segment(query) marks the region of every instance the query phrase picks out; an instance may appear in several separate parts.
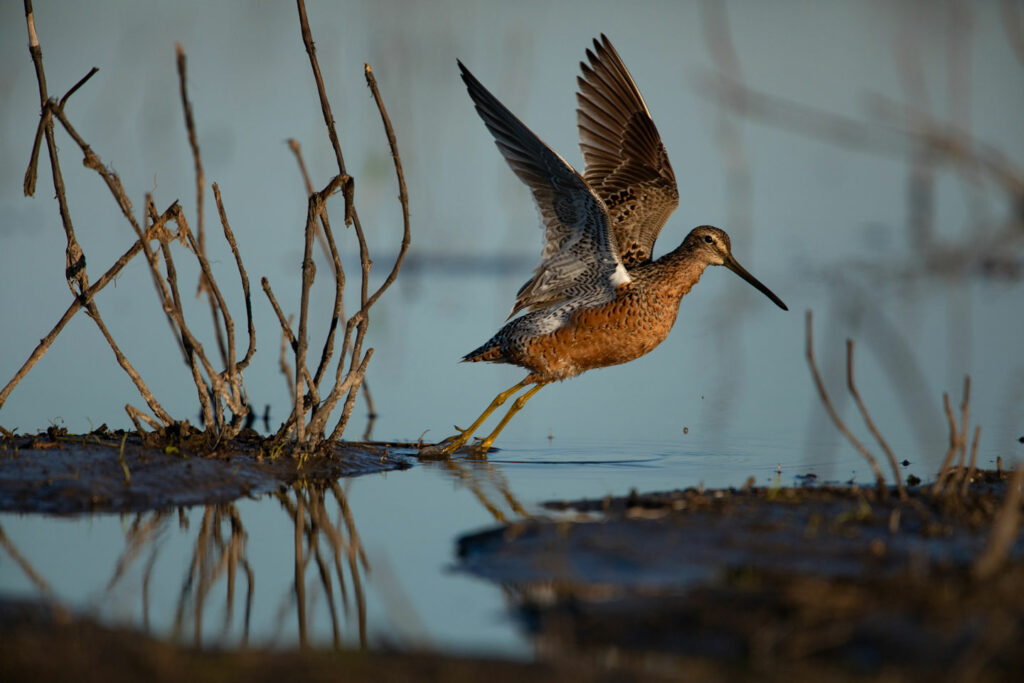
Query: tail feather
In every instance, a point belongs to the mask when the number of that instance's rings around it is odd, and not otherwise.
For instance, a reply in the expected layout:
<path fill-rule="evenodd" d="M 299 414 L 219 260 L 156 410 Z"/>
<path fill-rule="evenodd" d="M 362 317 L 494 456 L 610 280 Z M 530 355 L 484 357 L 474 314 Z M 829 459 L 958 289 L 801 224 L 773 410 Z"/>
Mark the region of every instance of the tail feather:
<path fill-rule="evenodd" d="M 488 343 L 474 350 L 467 354 L 462 358 L 462 362 L 506 362 L 499 346 Z"/>

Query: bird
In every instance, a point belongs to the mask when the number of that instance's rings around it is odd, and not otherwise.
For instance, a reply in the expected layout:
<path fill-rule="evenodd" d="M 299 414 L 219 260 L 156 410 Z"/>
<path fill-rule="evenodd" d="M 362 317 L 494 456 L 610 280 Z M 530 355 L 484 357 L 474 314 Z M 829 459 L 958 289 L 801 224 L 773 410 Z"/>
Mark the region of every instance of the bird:
<path fill-rule="evenodd" d="M 509 319 L 492 338 L 463 357 L 462 361 L 514 364 L 529 371 L 523 380 L 497 395 L 476 421 L 449 438 L 421 449 L 421 455 L 447 457 L 464 447 L 492 413 L 518 392 L 525 389 L 490 434 L 469 448 L 472 454 L 485 456 L 504 427 L 542 387 L 594 369 L 625 363 L 649 353 L 666 338 L 677 317 L 681 299 L 692 289 L 708 266 L 725 266 L 760 291 L 781 309 L 789 310 L 782 300 L 740 265 L 733 255 L 730 238 L 724 230 L 706 224 L 692 230 L 675 250 L 652 260 L 654 242 L 679 202 L 677 183 L 664 146 L 649 111 L 631 75 L 607 36 L 601 34 L 580 64 L 582 73 L 577 79 L 577 125 L 585 168 L 582 175 L 531 131 L 458 60 L 461 77 L 477 111 L 512 171 L 531 191 L 545 232 L 541 260 L 530 280 L 519 289 Z"/>

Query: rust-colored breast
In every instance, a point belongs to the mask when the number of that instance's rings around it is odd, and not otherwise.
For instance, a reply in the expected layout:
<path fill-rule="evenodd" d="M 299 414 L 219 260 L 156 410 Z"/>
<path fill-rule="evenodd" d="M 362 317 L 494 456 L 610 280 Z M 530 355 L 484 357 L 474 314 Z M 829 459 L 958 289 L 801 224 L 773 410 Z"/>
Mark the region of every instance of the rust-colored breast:
<path fill-rule="evenodd" d="M 565 325 L 551 333 L 532 338 L 523 345 L 521 356 L 515 361 L 531 370 L 536 379 L 546 381 L 563 380 L 589 370 L 628 362 L 648 353 L 665 339 L 674 323 L 678 310 L 678 298 L 649 292 L 644 296 L 643 290 L 635 286 L 625 286 L 615 300 L 601 306 L 575 311 Z"/>

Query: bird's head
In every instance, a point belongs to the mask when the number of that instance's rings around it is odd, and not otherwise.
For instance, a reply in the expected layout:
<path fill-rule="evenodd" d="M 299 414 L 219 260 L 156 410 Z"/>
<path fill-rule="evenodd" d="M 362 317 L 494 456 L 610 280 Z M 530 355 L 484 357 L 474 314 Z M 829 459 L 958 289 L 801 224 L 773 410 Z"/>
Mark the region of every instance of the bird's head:
<path fill-rule="evenodd" d="M 691 231 L 685 240 L 691 253 L 701 261 L 709 265 L 725 265 L 727 259 L 731 258 L 731 242 L 729 236 L 724 230 L 711 226 L 700 226 Z"/>
<path fill-rule="evenodd" d="M 730 238 L 726 232 L 713 226 L 701 226 L 692 230 L 684 241 L 693 255 L 701 261 L 708 265 L 720 265 L 728 268 L 764 294 L 783 310 L 788 310 L 787 306 L 770 290 L 741 266 L 732 255 Z"/>

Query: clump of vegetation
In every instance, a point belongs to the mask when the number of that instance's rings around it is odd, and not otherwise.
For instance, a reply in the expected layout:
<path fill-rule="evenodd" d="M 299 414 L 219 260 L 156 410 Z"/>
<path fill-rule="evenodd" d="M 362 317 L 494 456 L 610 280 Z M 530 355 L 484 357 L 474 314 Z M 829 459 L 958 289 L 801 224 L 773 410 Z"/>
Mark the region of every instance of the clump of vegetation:
<path fill-rule="evenodd" d="M 84 309 L 113 351 L 119 365 L 128 374 L 145 404 L 145 409 L 127 403 L 125 411 L 148 445 L 180 444 L 209 453 L 237 436 L 255 417 L 242 379 L 256 352 L 249 279 L 217 183 L 211 183 L 224 239 L 232 251 L 244 299 L 247 343 L 240 345 L 234 320 L 207 254 L 203 204 L 206 182 L 187 85 L 186 55 L 177 45 L 177 67 L 188 142 L 194 162 L 196 190 L 195 232 L 177 199 L 161 211 L 153 194 L 147 193 L 138 217 L 118 174 L 95 152 L 72 122 L 66 110 L 67 101 L 97 73 L 95 66 L 59 99 L 49 94 L 31 0 L 24 0 L 30 52 L 38 81 L 41 114 L 23 187 L 27 197 L 35 194 L 39 157 L 45 141 L 54 189 L 66 238 L 66 279 L 73 298 L 64 314 L 0 393 L 0 406 L 45 353 L 75 314 Z M 371 261 L 363 227 L 355 205 L 354 179 L 347 171 L 323 81 L 303 0 L 298 1 L 300 30 L 309 58 L 328 135 L 337 160 L 337 173 L 317 191 L 305 170 L 298 143 L 290 141 L 305 179 L 307 192 L 298 329 L 293 329 L 264 276 L 262 286 L 281 323 L 283 343 L 280 365 L 288 380 L 293 408 L 272 439 L 272 447 L 287 446 L 298 453 L 311 453 L 343 436 L 374 350 L 364 346 L 372 308 L 397 277 L 410 242 L 408 198 L 396 138 L 370 65 L 364 65 L 365 77 L 381 117 L 397 175 L 403 219 L 403 239 L 388 276 L 374 292 L 368 287 Z M 159 302 L 197 392 L 201 425 L 171 415 L 156 398 L 103 321 L 96 297 L 139 253 L 145 256 Z M 82 247 L 77 237 L 65 188 L 57 137 L 58 124 L 82 152 L 84 166 L 100 175 L 136 238 L 125 251 L 98 279 L 91 279 Z M 310 372 L 309 297 L 315 273 L 311 250 L 317 238 L 330 259 L 335 286 L 334 306 L 316 369 Z M 346 280 L 329 218 L 328 201 L 337 194 L 343 198 L 344 223 L 354 229 L 361 264 L 360 307 L 346 319 L 342 303 Z M 200 268 L 197 296 L 207 299 L 212 317 L 216 351 L 207 350 L 186 313 L 174 259 L 183 250 Z M 340 414 L 329 432 L 328 423 L 340 404 Z M 342 330 L 340 349 L 336 346 L 338 328 Z"/>

